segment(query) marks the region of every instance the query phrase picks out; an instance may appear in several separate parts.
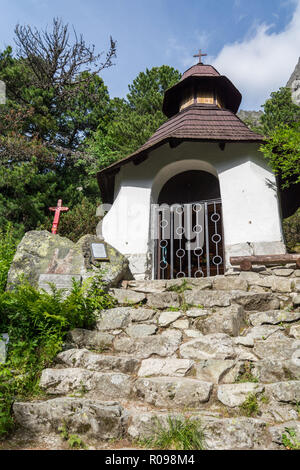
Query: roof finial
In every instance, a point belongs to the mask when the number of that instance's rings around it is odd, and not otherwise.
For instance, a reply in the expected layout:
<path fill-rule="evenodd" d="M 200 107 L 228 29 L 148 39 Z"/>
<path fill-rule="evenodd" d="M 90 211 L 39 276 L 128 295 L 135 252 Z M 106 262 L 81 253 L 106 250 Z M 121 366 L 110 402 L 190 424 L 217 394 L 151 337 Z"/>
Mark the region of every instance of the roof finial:
<path fill-rule="evenodd" d="M 192 57 L 199 57 L 199 64 L 202 65 L 203 65 L 202 61 L 201 60 L 202 56 L 207 56 L 207 54 L 202 54 L 202 53 L 201 49 L 200 49 L 198 54 L 196 54 Z"/>

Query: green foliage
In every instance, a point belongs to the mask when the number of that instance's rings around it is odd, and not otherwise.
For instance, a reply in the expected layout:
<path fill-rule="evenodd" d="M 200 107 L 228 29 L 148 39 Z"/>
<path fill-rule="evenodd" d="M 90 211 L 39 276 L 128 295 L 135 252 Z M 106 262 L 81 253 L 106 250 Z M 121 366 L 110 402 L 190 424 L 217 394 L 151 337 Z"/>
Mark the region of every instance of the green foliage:
<path fill-rule="evenodd" d="M 70 434 L 69 436 L 68 443 L 71 449 L 86 449 L 86 446 L 83 440 L 78 436 L 74 434 Z"/>
<path fill-rule="evenodd" d="M 42 369 L 50 365 L 53 359 L 61 349 L 63 342 L 68 331 L 75 328 L 93 328 L 96 318 L 96 312 L 113 306 L 114 302 L 105 290 L 100 279 L 94 278 L 81 286 L 74 281 L 72 290 L 69 296 L 65 297 L 63 291 L 52 288 L 52 293 L 40 292 L 28 284 L 24 283 L 18 286 L 14 291 L 0 293 L 0 333 L 9 333 L 9 345 L 7 363 L 0 365 L 0 437 L 8 433 L 11 429 L 10 409 L 15 399 L 31 397 L 39 393 L 38 381 Z"/>
<path fill-rule="evenodd" d="M 171 67 L 163 65 L 140 73 L 129 87 L 129 93 L 126 100 L 117 98 L 111 101 L 112 118 L 108 125 L 106 133 L 101 128 L 94 134 L 93 138 L 88 141 L 88 152 L 99 157 L 100 167 L 104 167 L 125 156 L 132 153 L 145 143 L 150 136 L 156 131 L 158 127 L 166 121 L 166 118 L 162 112 L 162 105 L 164 93 L 167 89 L 179 81 L 180 75 L 178 71 Z"/>
<path fill-rule="evenodd" d="M 286 244 L 289 252 L 295 252 L 300 253 L 300 207 L 292 216 L 288 218 L 283 221 L 283 227 L 285 238 Z"/>
<path fill-rule="evenodd" d="M 271 98 L 263 105 L 264 113 L 261 118 L 261 131 L 267 137 L 267 141 L 260 149 L 269 163 L 276 175 L 280 176 L 282 183 L 282 188 L 287 188 L 292 184 L 296 184 L 300 182 L 300 107 L 294 104 L 291 97 L 291 90 L 287 88 L 280 88 L 279 91 L 271 93 Z"/>
<path fill-rule="evenodd" d="M 22 232 L 35 229 L 49 222 L 49 206 L 54 206 L 59 198 L 74 211 L 73 216 L 69 215 L 63 231 L 63 235 L 68 235 L 67 230 L 69 225 L 71 238 L 78 238 L 95 226 L 95 217 L 84 218 L 80 227 L 75 227 L 75 217 L 98 202 L 99 191 L 95 177 L 95 172 L 98 166 L 97 159 L 79 151 L 82 144 L 94 131 L 105 132 L 111 113 L 108 90 L 98 72 L 112 64 L 111 59 L 115 54 L 115 44 L 111 39 L 111 46 L 104 62 L 100 62 L 100 55 L 95 55 L 93 46 L 86 45 L 82 37 L 68 32 L 68 25 L 63 25 L 60 20 L 54 18 L 52 31 L 39 31 L 28 26 L 17 26 L 15 32 L 18 49 L 14 52 L 10 46 L 0 53 L 0 78 L 6 82 L 7 92 L 7 104 L 0 107 L 0 228 L 5 226 L 7 221 L 11 221 L 16 229 Z"/>
<path fill-rule="evenodd" d="M 276 127 L 281 126 L 293 126 L 295 123 L 300 121 L 300 109 L 297 105 L 292 102 L 291 93 L 291 89 L 283 87 L 276 92 L 271 93 L 271 98 L 267 100 L 265 104 L 263 105 L 264 113 L 261 118 L 262 129 L 264 136 L 271 136 L 276 128 Z"/>
<path fill-rule="evenodd" d="M 63 425 L 58 428 L 58 430 L 62 439 L 67 441 L 71 449 L 84 449 L 87 447 L 86 446 L 82 439 L 78 436 L 74 434 L 69 434 L 69 430 L 67 425 L 64 420 Z"/>
<path fill-rule="evenodd" d="M 100 200 L 96 201 L 96 203 L 92 202 L 89 198 L 83 196 L 81 201 L 77 204 L 68 212 L 63 214 L 60 220 L 59 229 L 59 235 L 66 237 L 76 243 L 84 234 L 89 233 L 87 234 L 95 233 L 99 219 L 96 215 L 96 207 L 100 204 Z M 46 222 L 38 226 L 38 230 L 46 230 L 50 231 L 53 220 L 53 215 L 49 215 Z"/>
<path fill-rule="evenodd" d="M 167 291 L 177 292 L 178 293 L 182 293 L 186 291 L 187 290 L 192 290 L 192 288 L 188 283 L 186 280 L 183 280 L 181 284 L 175 284 L 167 289 Z"/>
<path fill-rule="evenodd" d="M 289 450 L 300 450 L 300 442 L 297 438 L 297 435 L 295 429 L 286 427 L 285 430 L 285 434 L 282 434 L 282 442 L 285 447 Z"/>
<path fill-rule="evenodd" d="M 181 419 L 169 416 L 167 422 L 167 426 L 164 426 L 158 419 L 153 429 L 153 437 L 142 440 L 139 444 L 144 447 L 148 447 L 166 450 L 205 450 L 205 437 L 200 423 L 189 418 Z"/>
<path fill-rule="evenodd" d="M 253 376 L 252 372 L 253 366 L 254 368 L 253 364 L 248 361 L 246 361 L 244 365 L 244 369 L 243 373 L 238 376 L 236 380 L 236 383 L 247 383 L 249 382 L 256 383 L 259 381 L 257 377 Z"/>
<path fill-rule="evenodd" d="M 8 272 L 19 240 L 18 239 L 17 234 L 13 231 L 11 223 L 10 223 L 3 229 L 0 228 L 0 295 L 4 290 L 6 286 Z"/>
<path fill-rule="evenodd" d="M 257 398 L 255 394 L 253 393 L 249 393 L 246 399 L 240 407 L 240 410 L 243 415 L 250 417 L 256 416 L 257 415 L 259 411 L 259 407 Z"/>
<path fill-rule="evenodd" d="M 286 188 L 293 184 L 300 183 L 300 121 L 291 125 L 278 125 L 272 132 L 266 144 L 261 146 L 261 150 L 271 166 L 275 174 L 280 175 L 283 181 L 282 187 Z"/>

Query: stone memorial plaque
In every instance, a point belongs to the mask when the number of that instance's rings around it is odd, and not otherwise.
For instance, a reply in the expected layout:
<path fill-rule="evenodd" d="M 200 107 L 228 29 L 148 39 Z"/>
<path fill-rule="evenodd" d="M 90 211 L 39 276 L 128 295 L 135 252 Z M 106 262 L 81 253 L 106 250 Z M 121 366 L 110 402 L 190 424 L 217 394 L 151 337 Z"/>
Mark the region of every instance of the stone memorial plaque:
<path fill-rule="evenodd" d="M 108 259 L 106 248 L 104 243 L 93 243 L 91 244 L 91 248 L 92 258 L 96 261 L 109 261 L 109 257 Z"/>
<path fill-rule="evenodd" d="M 81 275 L 73 274 L 41 274 L 39 277 L 38 286 L 40 289 L 44 289 L 46 292 L 51 293 L 51 289 L 50 284 L 54 284 L 57 289 L 64 289 L 66 293 L 70 292 L 72 288 L 74 278 L 76 282 L 81 282 Z"/>

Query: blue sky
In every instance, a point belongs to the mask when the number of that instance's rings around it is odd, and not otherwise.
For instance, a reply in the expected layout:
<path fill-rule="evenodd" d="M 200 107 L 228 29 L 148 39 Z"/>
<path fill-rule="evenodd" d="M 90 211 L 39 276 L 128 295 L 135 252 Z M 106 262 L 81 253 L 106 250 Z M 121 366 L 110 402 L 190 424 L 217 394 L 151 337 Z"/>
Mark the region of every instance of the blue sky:
<path fill-rule="evenodd" d="M 173 66 L 182 72 L 194 63 L 193 55 L 201 48 L 210 55 L 204 61 L 216 66 L 220 73 L 228 76 L 243 94 L 242 109 L 258 109 L 271 92 L 285 85 L 295 66 L 300 55 L 300 0 L 128 0 L 0 0 L 0 49 L 13 42 L 13 31 L 16 23 L 34 25 L 39 28 L 51 23 L 53 16 L 57 16 L 75 27 L 77 33 L 82 33 L 87 42 L 95 44 L 96 50 L 102 51 L 108 48 L 110 34 L 117 42 L 117 56 L 114 67 L 103 71 L 102 76 L 111 96 L 126 96 L 128 85 L 141 70 L 165 64 Z"/>

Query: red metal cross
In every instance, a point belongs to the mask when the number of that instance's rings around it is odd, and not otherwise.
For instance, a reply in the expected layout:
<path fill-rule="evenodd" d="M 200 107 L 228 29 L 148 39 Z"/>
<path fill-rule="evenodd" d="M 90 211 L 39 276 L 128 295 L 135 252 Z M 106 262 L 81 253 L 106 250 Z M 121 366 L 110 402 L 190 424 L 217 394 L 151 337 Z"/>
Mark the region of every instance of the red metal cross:
<path fill-rule="evenodd" d="M 66 212 L 70 209 L 67 207 L 62 207 L 62 201 L 60 198 L 57 203 L 57 207 L 49 207 L 49 210 L 55 212 L 54 217 L 53 223 L 51 231 L 54 234 L 58 233 L 57 232 L 58 227 L 60 218 L 60 213 L 62 212 Z"/>

